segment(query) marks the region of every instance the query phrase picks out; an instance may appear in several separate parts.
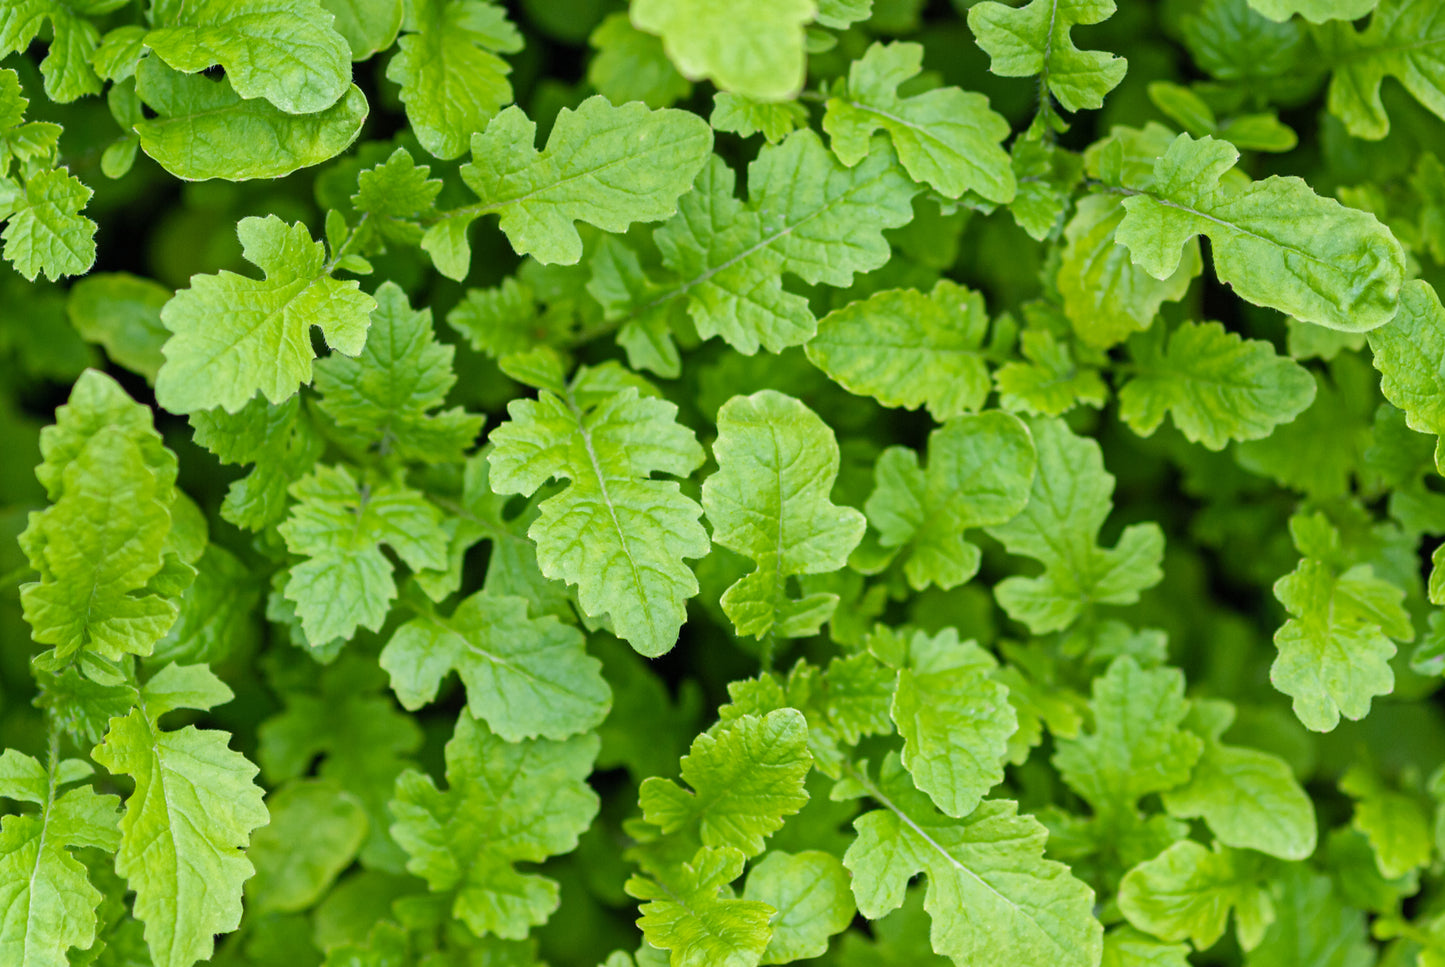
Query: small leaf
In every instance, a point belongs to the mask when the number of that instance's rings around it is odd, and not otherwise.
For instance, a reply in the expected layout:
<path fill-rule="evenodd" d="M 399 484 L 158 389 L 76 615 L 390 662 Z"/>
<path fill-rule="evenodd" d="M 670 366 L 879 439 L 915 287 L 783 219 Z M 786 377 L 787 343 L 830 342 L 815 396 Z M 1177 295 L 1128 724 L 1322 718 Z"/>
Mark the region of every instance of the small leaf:
<path fill-rule="evenodd" d="M 991 56 L 991 72 L 1004 77 L 1025 77 L 1039 74 L 1041 84 L 1069 111 L 1101 108 L 1105 96 L 1123 80 L 1128 64 L 1123 58 L 1101 51 L 1080 51 L 1069 36 L 1073 27 L 1100 23 L 1112 16 L 1116 9 L 1114 0 L 1033 0 L 1017 10 L 997 1 L 976 4 L 968 10 L 968 24 L 981 48 Z"/>
<path fill-rule="evenodd" d="M 835 505 L 828 499 L 839 469 L 839 451 L 830 428 L 800 401 L 768 389 L 748 397 L 734 397 L 719 410 L 714 454 L 720 469 L 703 483 L 701 499 L 717 544 L 752 558 L 758 567 L 729 588 L 720 601 L 739 635 L 797 637 L 814 634 L 830 616 L 838 600 L 830 594 L 792 598 L 786 589 L 789 576 L 824 573 L 842 568 L 866 529 L 866 519 L 855 509 Z"/>
<path fill-rule="evenodd" d="M 827 951 L 829 937 L 846 930 L 855 913 L 848 875 L 841 862 L 830 853 L 814 850 L 793 854 L 777 851 L 770 852 L 749 873 L 743 896 L 744 900 L 765 903 L 776 911 L 771 920 L 772 936 L 759 964 L 784 964 L 821 956 Z"/>
<path fill-rule="evenodd" d="M 1224 934 L 1230 909 L 1235 911 L 1236 927 L 1242 946 L 1247 950 L 1256 946 L 1275 914 L 1259 862 L 1251 859 L 1249 853 L 1216 846 L 1213 852 L 1191 840 L 1175 843 L 1158 856 L 1130 870 L 1120 884 L 1119 906 L 1133 926 L 1169 942 L 1188 939 L 1200 950 L 1211 947 Z"/>

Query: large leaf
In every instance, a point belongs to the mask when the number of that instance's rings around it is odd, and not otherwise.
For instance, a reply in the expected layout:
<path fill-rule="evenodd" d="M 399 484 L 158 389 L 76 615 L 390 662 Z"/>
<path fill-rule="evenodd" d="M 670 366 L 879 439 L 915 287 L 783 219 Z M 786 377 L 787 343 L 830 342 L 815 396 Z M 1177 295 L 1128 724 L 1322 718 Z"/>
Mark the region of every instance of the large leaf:
<path fill-rule="evenodd" d="M 1122 202 L 1127 212 L 1115 235 L 1129 249 L 1135 263 L 1160 280 L 1176 273 L 1186 244 L 1200 234 L 1210 237 L 1215 273 L 1244 299 L 1329 328 L 1350 332 L 1369 331 L 1389 321 L 1397 313 L 1404 276 L 1404 252 L 1391 233 L 1372 215 L 1315 194 L 1303 180 L 1276 176 L 1241 186 L 1222 180 L 1238 159 L 1238 151 L 1227 142 L 1179 135 L 1155 165 L 1153 184 Z"/>

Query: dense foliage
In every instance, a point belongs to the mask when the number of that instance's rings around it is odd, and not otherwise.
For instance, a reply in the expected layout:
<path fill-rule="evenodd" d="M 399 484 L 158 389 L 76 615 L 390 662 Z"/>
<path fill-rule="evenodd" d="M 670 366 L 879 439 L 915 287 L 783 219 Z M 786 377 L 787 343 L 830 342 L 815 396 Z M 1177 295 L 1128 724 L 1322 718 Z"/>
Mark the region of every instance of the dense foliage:
<path fill-rule="evenodd" d="M 1425 0 L 738 0 L 0 0 L 0 529 L 0 965 L 75 967 L 749 967 L 809 960 L 832 967 L 1439 967 L 1445 963 L 1445 448 L 1445 66 L 1445 3 Z"/>

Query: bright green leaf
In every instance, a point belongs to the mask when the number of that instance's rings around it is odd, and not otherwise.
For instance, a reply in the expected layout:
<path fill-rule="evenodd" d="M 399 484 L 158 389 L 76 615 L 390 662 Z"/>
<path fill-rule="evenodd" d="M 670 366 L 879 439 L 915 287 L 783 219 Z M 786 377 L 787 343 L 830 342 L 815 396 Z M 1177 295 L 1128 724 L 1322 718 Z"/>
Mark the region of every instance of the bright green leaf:
<path fill-rule="evenodd" d="M 710 79 L 721 89 L 765 101 L 780 101 L 794 96 L 804 83 L 806 59 L 803 28 L 817 13 L 813 0 L 741 0 L 737 4 L 721 5 L 704 0 L 632 0 L 631 19 L 637 28 L 661 36 L 665 51 L 683 75 L 693 80 Z"/>

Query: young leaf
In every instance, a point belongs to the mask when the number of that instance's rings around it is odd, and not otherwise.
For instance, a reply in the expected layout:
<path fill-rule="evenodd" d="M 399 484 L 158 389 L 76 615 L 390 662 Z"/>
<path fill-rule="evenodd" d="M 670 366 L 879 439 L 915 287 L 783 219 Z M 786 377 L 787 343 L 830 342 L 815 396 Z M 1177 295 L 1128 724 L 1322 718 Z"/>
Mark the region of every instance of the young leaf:
<path fill-rule="evenodd" d="M 1002 524 L 1015 516 L 1027 505 L 1035 466 L 1034 444 L 1025 425 L 1011 414 L 994 411 L 954 418 L 929 436 L 927 469 L 919 468 L 917 453 L 906 447 L 889 447 L 875 465 L 875 488 L 866 505 L 868 519 L 879 533 L 884 548 L 907 548 L 904 570 L 911 586 L 920 591 L 935 583 L 946 590 L 968 581 L 977 571 L 980 559 L 979 548 L 963 539 L 962 532 L 973 527 Z"/>
<path fill-rule="evenodd" d="M 576 736 L 563 742 L 538 739 L 508 744 L 464 711 L 446 748 L 447 791 L 440 791 L 429 776 L 409 770 L 398 778 L 391 810 L 396 819 L 391 833 L 411 857 L 406 869 L 426 880 L 432 891 L 454 893 L 450 911 L 480 937 L 491 933 L 506 939 L 523 939 L 531 927 L 545 922 L 556 908 L 559 896 L 558 885 L 546 876 L 516 871 L 516 863 L 539 863 L 550 856 L 571 851 L 596 814 L 599 800 L 585 782 L 599 749 L 596 735 Z"/>
<path fill-rule="evenodd" d="M 807 358 L 850 392 L 873 397 L 886 406 L 914 409 L 924 405 L 939 422 L 980 408 L 992 388 L 982 349 L 989 322 L 982 295 L 948 280 L 940 280 L 929 295 L 913 289 L 885 290 L 834 311 L 819 321 L 817 332 L 806 344 Z"/>
<path fill-rule="evenodd" d="M 932 947 L 958 963 L 1005 963 L 1026 967 L 1094 967 L 1101 957 L 1102 929 L 1093 914 L 1093 891 L 1072 876 L 1065 865 L 1042 858 L 1047 832 L 1033 817 L 1018 815 L 1015 802 L 989 800 L 960 821 L 939 814 L 925 796 L 913 788 L 896 755 L 887 756 L 877 785 L 855 774 L 856 786 L 882 806 L 854 821 L 859 836 L 844 855 L 860 913 L 874 921 L 903 904 L 909 879 L 922 872 L 928 877 L 925 906 L 932 920 Z"/>
<path fill-rule="evenodd" d="M 511 69 L 497 54 L 520 52 L 523 39 L 502 8 L 484 0 L 417 0 L 406 5 L 408 15 L 396 54 L 387 67 L 387 78 L 401 86 L 400 96 L 413 132 L 424 149 L 439 159 L 449 160 L 463 155 L 474 132 L 482 131 L 502 107 L 512 100 L 512 90 L 507 76 Z"/>
<path fill-rule="evenodd" d="M 434 614 L 420 616 L 401 626 L 380 654 L 381 667 L 390 674 L 393 689 L 406 709 L 415 710 L 435 699 L 442 677 L 455 668 L 465 685 L 471 713 L 509 743 L 542 736 L 554 740 L 595 729 L 610 709 L 610 692 L 600 673 L 601 663 L 586 654 L 583 633 L 551 616 L 530 618 L 526 599 L 481 592 L 466 598 L 448 619 Z"/>
<path fill-rule="evenodd" d="M 113 719 L 106 740 L 91 753 L 96 761 L 111 772 L 133 777 L 136 789 L 127 800 L 115 868 L 135 893 L 134 913 L 145 925 L 145 940 L 156 967 L 187 967 L 212 955 L 214 934 L 233 931 L 240 922 L 242 885 L 254 869 L 242 853 L 253 830 L 269 821 L 260 788 L 252 781 L 258 769 L 228 745 L 228 733 L 187 727 L 165 732 L 157 723 L 161 715 L 176 708 L 206 709 L 230 700 L 231 691 L 205 667 L 168 665 L 140 690 L 140 704 L 125 717 Z"/>
<path fill-rule="evenodd" d="M 1028 505 L 1009 522 L 986 529 L 1013 553 L 1032 557 L 1045 565 L 1038 578 L 1010 577 L 997 584 L 995 595 L 1010 616 L 1027 624 L 1035 633 L 1062 630 L 1098 604 L 1133 604 L 1141 591 L 1160 581 L 1159 563 L 1163 552 L 1163 535 L 1156 524 L 1135 524 L 1125 528 L 1114 550 L 1098 547 L 1098 533 L 1110 510 L 1114 478 L 1105 471 L 1098 443 L 1073 435 L 1062 421 L 1039 420 L 1032 423 L 1032 433 L 1039 460 Z"/>
<path fill-rule="evenodd" d="M 1364 912 L 1346 905 L 1333 879 L 1312 871 L 1307 864 L 1293 864 L 1281 871 L 1275 882 L 1276 895 L 1274 921 L 1250 956 L 1252 963 L 1267 967 L 1314 964 L 1366 967 L 1375 962 L 1376 949 L 1370 941 Z"/>
<path fill-rule="evenodd" d="M 379 630 L 396 595 L 392 563 L 380 550 L 385 543 L 413 570 L 443 568 L 446 563 L 447 538 L 438 511 L 415 490 L 390 482 L 360 485 L 344 466 L 321 466 L 290 488 L 295 503 L 288 518 L 278 529 L 289 551 L 307 558 L 291 568 L 284 596 L 294 603 L 308 640 L 317 647 L 338 638 L 350 638 L 358 626 Z"/>
<path fill-rule="evenodd" d="M 45 39 L 49 41 L 47 53 L 39 66 L 44 79 L 45 94 L 52 101 L 63 103 L 100 91 L 102 85 L 90 62 L 95 54 L 99 37 L 96 26 L 85 14 L 98 14 L 115 9 L 118 4 L 104 1 L 72 5 L 54 0 L 16 0 L 8 5 L 0 25 L 0 59 L 26 50 L 42 31 L 45 19 L 50 21 L 51 30 Z"/>
<path fill-rule="evenodd" d="M 320 779 L 304 779 L 284 785 L 267 799 L 270 822 L 254 834 L 248 855 L 257 873 L 247 884 L 247 904 L 258 912 L 269 911 L 297 912 L 312 906 L 325 894 L 339 873 L 350 865 L 367 834 L 368 819 L 361 802 L 336 782 Z"/>
<path fill-rule="evenodd" d="M 1255 946 L 1274 917 L 1273 905 L 1264 883 L 1259 861 L 1249 853 L 1216 846 L 1213 851 L 1187 839 L 1174 844 L 1158 856 L 1130 870 L 1119 887 L 1119 907 L 1133 926 L 1169 942 L 1189 939 L 1200 951 L 1212 946 L 1223 934 L 1232 907 L 1241 944 L 1246 950 Z"/>
<path fill-rule="evenodd" d="M 360 801 L 369 817 L 367 838 L 360 849 L 360 858 L 367 868 L 402 874 L 407 857 L 387 832 L 393 818 L 387 809 L 398 775 L 413 763 L 410 757 L 422 745 L 422 732 L 413 718 L 402 713 L 385 693 L 385 677 L 372 659 L 344 655 L 318 676 L 309 676 L 305 688 L 295 687 L 280 690 L 285 708 L 265 720 L 258 729 L 258 758 L 263 778 L 272 786 L 308 774 L 319 756 L 321 760 L 316 772 L 322 780 L 334 782 Z"/>
<path fill-rule="evenodd" d="M 808 341 L 817 326 L 805 298 L 782 289 L 781 276 L 785 271 L 810 284 L 851 285 L 855 273 L 871 271 L 887 262 L 891 251 L 882 231 L 907 224 L 913 217 L 911 199 L 918 190 L 898 168 L 890 150 L 878 144 L 865 161 L 849 169 L 837 161 L 812 131 L 800 130 L 777 145 L 766 145 L 748 169 L 749 202 L 743 204 L 734 197 L 735 174 L 719 159 L 712 160 L 698 177 L 696 190 L 679 202 L 679 214 L 653 235 L 668 274 L 659 283 L 647 277 L 631 249 L 613 265 L 595 264 L 591 290 L 605 308 L 609 319 L 625 319 L 639 327 L 671 328 L 666 315 L 680 299 L 701 336 L 718 335 L 747 356 L 762 346 L 773 352 Z"/>
<path fill-rule="evenodd" d="M 1151 436 L 1169 412 L 1185 437 L 1212 450 L 1222 449 L 1228 441 L 1266 438 L 1278 424 L 1290 422 L 1314 401 L 1316 386 L 1310 373 L 1294 361 L 1276 355 L 1272 346 L 1264 340 L 1244 340 L 1215 321 L 1201 324 L 1184 323 L 1170 333 L 1166 350 L 1161 326 L 1158 336 L 1147 333 L 1130 342 L 1136 373 L 1119 390 L 1119 417 L 1137 433 Z"/>
<path fill-rule="evenodd" d="M 1271 668 L 1270 679 L 1277 689 L 1292 697 L 1295 714 L 1307 728 L 1320 732 L 1333 730 L 1342 716 L 1358 720 L 1368 713 L 1373 696 L 1391 693 L 1395 680 L 1389 662 L 1397 650 L 1393 640 L 1410 641 L 1414 635 L 1411 621 L 1402 604 L 1405 593 L 1390 582 L 1376 576 L 1370 564 L 1357 564 L 1342 570 L 1317 557 L 1304 556 L 1295 570 L 1275 583 L 1274 594 L 1292 616 L 1273 636 L 1279 653 Z M 1290 522 L 1298 546 L 1302 527 L 1298 517 Z"/>
<path fill-rule="evenodd" d="M 1340 790 L 1355 800 L 1352 826 L 1366 837 L 1374 853 L 1377 870 L 1385 879 L 1397 879 L 1431 862 L 1436 844 L 1427 804 L 1418 796 L 1401 793 L 1390 788 L 1364 766 L 1355 765 L 1340 779 Z"/>
<path fill-rule="evenodd" d="M 532 494 L 550 478 L 567 479 L 568 487 L 540 504 L 540 515 L 529 530 L 543 574 L 577 585 L 581 608 L 590 616 L 608 615 L 617 634 L 646 656 L 663 654 L 675 644 L 688 598 L 697 593 L 698 584 L 683 559 L 703 557 L 709 549 L 708 535 L 698 521 L 702 508 L 681 493 L 676 482 L 650 479 L 655 470 L 684 477 L 700 465 L 705 457 L 691 431 L 675 422 L 676 406 L 639 393 L 637 385 L 608 384 L 612 369 L 582 370 L 568 386 L 542 390 L 536 400 L 513 400 L 508 409 L 510 420 L 491 432 L 491 487 L 499 494 Z"/>
<path fill-rule="evenodd" d="M 1120 198 L 1109 195 L 1091 195 L 1080 200 L 1064 231 L 1065 242 L 1057 277 L 1063 308 L 1080 340 L 1091 346 L 1105 349 L 1154 324 L 1163 302 L 1181 300 L 1203 268 L 1198 240 L 1187 241 L 1178 267 L 1161 282 L 1130 259 L 1129 250 L 1116 241 L 1116 231 L 1126 214 Z"/>
<path fill-rule="evenodd" d="M 12 749 L 0 754 L 0 797 L 40 805 L 38 814 L 7 815 L 0 823 L 0 908 L 7 912 L 0 920 L 0 953 L 7 962 L 32 967 L 64 967 L 70 963 L 66 952 L 72 948 L 84 950 L 93 944 L 96 934 L 96 908 L 104 899 L 71 849 L 93 847 L 112 853 L 120 843 L 117 796 L 97 793 L 88 783 L 61 792 L 60 786 L 88 778 L 93 768 L 82 760 L 52 761 L 49 769 L 33 758 Z"/>
<path fill-rule="evenodd" d="M 164 360 L 161 348 L 168 334 L 160 321 L 159 312 L 172 293 L 169 289 L 151 280 L 125 273 L 92 273 L 74 284 L 69 291 L 66 308 L 69 319 L 80 335 L 88 341 L 102 345 L 110 359 L 152 382 Z"/>
<path fill-rule="evenodd" d="M 726 886 L 741 874 L 745 863 L 744 854 L 735 848 L 700 848 L 690 863 L 655 879 L 634 875 L 625 884 L 626 893 L 644 902 L 637 923 L 650 947 L 671 951 L 670 963 L 676 967 L 757 967 L 771 940 L 770 919 L 778 912 L 766 902 L 733 898 Z"/>
<path fill-rule="evenodd" d="M 631 20 L 638 29 L 662 36 L 663 47 L 681 73 L 692 80 L 710 79 L 721 89 L 764 101 L 780 101 L 793 97 L 804 83 L 806 62 L 804 26 L 813 19 L 817 8 L 811 0 L 741 0 L 738 4 L 722 6 L 702 0 L 636 0 L 631 6 Z"/>
<path fill-rule="evenodd" d="M 224 78 L 215 81 L 203 76 L 189 76 L 170 69 L 157 58 L 144 58 L 136 69 L 136 93 L 156 114 L 133 125 L 142 150 L 174 176 L 185 180 L 278 178 L 301 168 L 316 165 L 342 152 L 356 139 L 368 114 L 368 104 L 360 89 L 353 85 L 332 105 L 313 114 L 292 115 L 263 100 L 244 100 Z"/>
<path fill-rule="evenodd" d="M 8 220 L 3 234 L 5 257 L 26 280 L 34 281 L 40 273 L 52 280 L 68 275 L 79 275 L 89 270 L 95 261 L 95 223 L 81 214 L 93 193 L 65 168 L 38 172 L 27 178 L 22 189 L 0 178 L 0 218 Z"/>
<path fill-rule="evenodd" d="M 907 667 L 900 668 L 890 714 L 905 744 L 900 759 L 920 791 L 925 792 L 940 811 L 951 817 L 964 817 L 978 807 L 984 795 L 1003 779 L 1003 763 L 1010 736 L 1017 730 L 1017 718 L 1008 701 L 1008 689 L 991 678 L 998 665 L 994 658 L 972 641 L 960 643 L 956 630 L 949 628 L 933 638 L 917 632 L 910 643 Z"/>
<path fill-rule="evenodd" d="M 739 635 L 797 637 L 815 634 L 837 605 L 837 596 L 825 594 L 794 598 L 787 593 L 789 576 L 824 573 L 842 568 L 862 537 L 867 522 L 859 511 L 835 505 L 828 498 L 839 471 L 839 450 L 829 427 L 797 399 L 769 390 L 746 397 L 733 397 L 717 415 L 718 437 L 713 450 L 720 469 L 703 483 L 701 499 L 717 544 L 752 558 L 758 567 L 730 587 L 720 601 Z"/>
<path fill-rule="evenodd" d="M 905 99 L 898 95 L 898 87 L 921 72 L 924 47 L 920 44 L 897 42 L 885 45 L 876 43 L 850 65 L 847 85 L 828 100 L 822 127 L 831 135 L 833 150 L 846 165 L 854 166 L 870 154 L 872 134 L 881 128 L 889 134 L 903 167 L 915 181 L 925 183 L 947 197 L 956 198 L 971 190 L 991 202 L 1006 203 L 1013 199 L 1016 189 L 1011 160 L 1000 144 L 1011 133 L 1007 120 L 990 109 L 987 97 L 953 87 L 937 88 Z"/>
<path fill-rule="evenodd" d="M 1436 291 L 1421 280 L 1411 280 L 1401 289 L 1401 310 L 1391 322 L 1371 332 L 1368 337 L 1375 368 L 1381 373 L 1380 388 L 1384 397 L 1405 413 L 1408 427 L 1419 432 L 1445 436 L 1445 376 L 1441 373 L 1445 359 L 1445 310 Z"/>
<path fill-rule="evenodd" d="M 191 286 L 178 292 L 162 310 L 161 320 L 173 334 L 164 347 L 166 358 L 156 381 L 156 394 L 163 407 L 181 414 L 218 406 L 234 414 L 259 391 L 271 403 L 282 403 L 312 378 L 311 327 L 320 327 L 331 347 L 352 356 L 362 351 L 375 300 L 360 291 L 357 281 L 337 281 L 330 276 L 322 244 L 312 240 L 304 224 L 289 225 L 274 216 L 243 218 L 236 228 L 245 258 L 266 273 L 262 281 L 227 272 L 193 277 Z"/>
<path fill-rule="evenodd" d="M 236 525 L 256 532 L 280 521 L 286 512 L 288 488 L 314 467 L 326 444 L 302 405 L 299 395 L 277 405 L 255 396 L 234 414 L 221 409 L 201 410 L 189 415 L 196 443 L 206 448 L 224 464 L 255 464 L 249 474 L 233 481 L 221 506 L 221 517 Z"/>
<path fill-rule="evenodd" d="M 652 777 L 641 783 L 639 800 L 645 820 L 669 836 L 682 835 L 689 842 L 739 851 L 739 856 L 751 856 L 763 852 L 766 837 L 781 828 L 785 817 L 799 811 L 809 799 L 803 784 L 813 764 L 806 747 L 808 728 L 802 713 L 786 707 L 762 716 L 744 715 L 698 737 L 681 763 L 681 774 L 691 791 L 666 778 Z"/>
<path fill-rule="evenodd" d="M 841 862 L 831 854 L 815 849 L 794 854 L 777 851 L 769 852 L 749 873 L 743 896 L 744 900 L 764 903 L 778 912 L 771 919 L 772 935 L 759 964 L 784 964 L 821 956 L 827 951 L 829 938 L 847 929 L 856 912 L 847 873 Z"/>
<path fill-rule="evenodd" d="M 1074 26 L 1097 24 L 1109 18 L 1116 11 L 1114 0 L 1033 0 L 1017 10 L 998 2 L 978 3 L 969 9 L 968 23 L 982 49 L 990 55 L 992 73 L 1007 77 L 1040 76 L 1040 83 L 1069 111 L 1101 108 L 1105 96 L 1123 80 L 1128 64 L 1123 58 L 1101 51 L 1079 51 L 1069 35 Z"/>
<path fill-rule="evenodd" d="M 1184 246 L 1200 233 L 1210 238 L 1216 275 L 1246 300 L 1333 329 L 1350 332 L 1369 331 L 1391 320 L 1398 309 L 1405 262 L 1400 244 L 1374 216 L 1316 195 L 1302 179 L 1275 177 L 1238 187 L 1221 181 L 1238 160 L 1238 151 L 1226 142 L 1180 134 L 1154 167 L 1154 184 L 1146 191 L 1133 193 L 1122 202 L 1127 213 L 1116 231 L 1117 240 L 1129 249 L 1134 261 L 1157 279 L 1167 279 L 1177 271 Z"/>
<path fill-rule="evenodd" d="M 501 113 L 471 139 L 472 161 L 461 168 L 462 179 L 482 201 L 451 216 L 428 231 L 422 246 L 430 251 L 445 232 L 464 231 L 466 224 L 485 213 L 500 214 L 500 226 L 519 255 L 531 255 L 540 263 L 575 264 L 582 255 L 582 243 L 574 222 L 582 221 L 610 232 L 625 232 L 633 222 L 661 221 L 678 211 L 677 199 L 691 188 L 694 178 L 709 156 L 712 142 L 711 129 L 697 116 L 674 110 L 651 111 L 638 102 L 616 107 L 597 95 L 559 113 L 544 151 L 535 150 L 536 124 L 515 106 Z"/>
<path fill-rule="evenodd" d="M 1202 817 L 1220 844 L 1238 849 L 1250 849 L 1289 860 L 1306 860 L 1316 849 L 1317 821 L 1313 804 L 1285 761 L 1271 753 L 1252 748 L 1224 744 L 1220 738 L 1234 720 L 1234 707 L 1226 701 L 1197 699 L 1187 723 L 1204 741 L 1203 751 L 1187 783 L 1163 793 L 1163 803 L 1171 815 L 1187 818 Z"/>
<path fill-rule="evenodd" d="M 452 366 L 454 348 L 437 344 L 432 329 L 430 310 L 412 311 L 403 289 L 388 280 L 375 291 L 377 307 L 373 312 L 365 346 L 357 358 L 335 355 L 317 361 L 315 369 L 321 409 L 383 457 L 393 454 L 403 461 L 454 462 L 474 443 L 484 420 L 457 407 L 438 413 L 429 412 L 440 406 L 456 380 Z"/>
<path fill-rule="evenodd" d="M 1440 117 L 1445 117 L 1445 84 L 1441 80 L 1438 66 L 1441 48 L 1445 46 L 1445 19 L 1434 0 L 1378 0 L 1366 31 L 1357 32 L 1348 19 L 1330 23 L 1316 33 L 1327 60 L 1333 67 L 1327 101 L 1330 112 L 1343 121 L 1351 136 L 1372 140 L 1383 139 L 1390 131 L 1390 121 L 1379 92 L 1385 77 L 1393 77 L 1425 107 Z M 1356 7 L 1364 5 L 1364 0 L 1336 0 Z"/>
<path fill-rule="evenodd" d="M 112 679 L 115 672 L 104 663 L 129 655 L 148 655 L 178 616 L 177 598 L 194 572 L 179 562 L 170 541 L 177 463 L 153 427 L 150 409 L 133 401 L 113 379 L 91 369 L 79 377 L 67 404 L 57 409 L 55 425 L 42 431 L 39 444 L 44 459 L 35 474 L 54 504 L 31 516 L 20 545 L 41 580 L 20 587 L 20 600 L 36 642 L 57 646 L 34 660 L 39 668 L 56 671 L 77 661 L 88 676 Z"/>
<path fill-rule="evenodd" d="M 344 39 L 332 28 L 332 16 L 315 0 L 286 0 L 280 3 L 266 3 L 259 0 L 202 0 L 177 6 L 177 16 L 147 34 L 144 44 L 174 69 L 192 74 L 220 64 L 231 87 L 244 99 L 264 98 L 280 110 L 295 115 L 316 113 L 330 107 L 347 92 L 351 77 L 350 50 Z"/>
<path fill-rule="evenodd" d="M 1179 728 L 1190 708 L 1184 697 L 1184 677 L 1176 668 L 1143 669 L 1128 655 L 1114 659 L 1105 675 L 1094 681 L 1091 703 L 1095 727 L 1091 733 L 1058 742 L 1053 761 L 1066 783 L 1088 802 L 1096 815 L 1107 819 L 1132 814 L 1143 796 L 1175 788 L 1188 780 L 1205 744 L 1193 733 Z"/>

